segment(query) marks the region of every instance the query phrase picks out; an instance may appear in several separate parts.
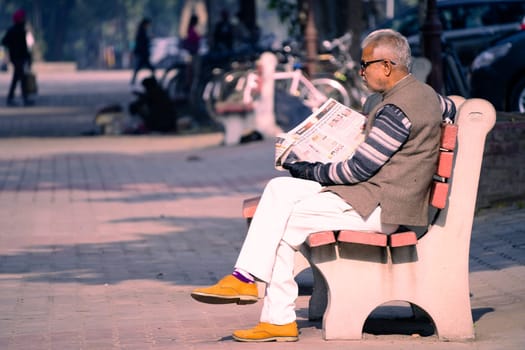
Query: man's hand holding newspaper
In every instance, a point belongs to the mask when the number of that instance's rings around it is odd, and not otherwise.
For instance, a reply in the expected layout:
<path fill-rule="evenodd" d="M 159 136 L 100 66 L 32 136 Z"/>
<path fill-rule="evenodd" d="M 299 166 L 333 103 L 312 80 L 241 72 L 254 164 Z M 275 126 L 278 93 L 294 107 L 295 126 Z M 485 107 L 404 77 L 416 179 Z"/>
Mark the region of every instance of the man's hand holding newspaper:
<path fill-rule="evenodd" d="M 278 135 L 275 146 L 275 168 L 283 171 L 283 164 L 303 161 L 327 163 L 347 159 L 352 156 L 356 148 L 364 139 L 364 128 L 366 120 L 365 116 L 338 102 L 333 99 L 328 99 L 318 110 L 313 113 L 300 124 L 285 134 Z"/>

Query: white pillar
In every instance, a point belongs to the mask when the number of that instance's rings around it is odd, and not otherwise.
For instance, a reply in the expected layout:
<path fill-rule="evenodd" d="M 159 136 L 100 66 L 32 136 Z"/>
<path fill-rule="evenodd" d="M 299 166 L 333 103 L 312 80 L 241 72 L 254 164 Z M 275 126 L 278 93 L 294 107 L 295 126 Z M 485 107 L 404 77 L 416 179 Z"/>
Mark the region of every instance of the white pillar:
<path fill-rule="evenodd" d="M 254 102 L 255 112 L 255 129 L 261 133 L 265 137 L 274 137 L 279 133 L 283 132 L 281 128 L 276 124 L 275 113 L 275 102 L 274 104 L 275 90 L 274 75 L 277 64 L 277 59 L 275 55 L 269 52 L 266 52 L 261 55 L 257 64 L 261 73 L 260 79 L 262 79 L 261 84 L 261 89 L 260 98 Z"/>

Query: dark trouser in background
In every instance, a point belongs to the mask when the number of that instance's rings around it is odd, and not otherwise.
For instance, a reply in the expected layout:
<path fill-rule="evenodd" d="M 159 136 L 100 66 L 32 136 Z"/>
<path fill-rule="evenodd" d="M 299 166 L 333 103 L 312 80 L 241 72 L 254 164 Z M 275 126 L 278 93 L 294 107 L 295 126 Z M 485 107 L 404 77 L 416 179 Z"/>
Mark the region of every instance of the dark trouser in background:
<path fill-rule="evenodd" d="M 7 98 L 7 104 L 13 104 L 15 90 L 18 83 L 20 83 L 20 87 L 22 96 L 24 103 L 27 103 L 28 99 L 27 91 L 26 93 L 23 82 L 24 76 L 24 70 L 25 62 L 13 62 L 14 69 L 12 79 Z"/>
<path fill-rule="evenodd" d="M 145 57 L 135 56 L 135 66 L 134 70 L 130 84 L 134 85 L 136 78 L 137 74 L 140 69 L 145 68 L 149 69 L 151 71 L 152 75 L 155 75 L 155 69 L 151 63 L 150 64 L 149 58 Z"/>

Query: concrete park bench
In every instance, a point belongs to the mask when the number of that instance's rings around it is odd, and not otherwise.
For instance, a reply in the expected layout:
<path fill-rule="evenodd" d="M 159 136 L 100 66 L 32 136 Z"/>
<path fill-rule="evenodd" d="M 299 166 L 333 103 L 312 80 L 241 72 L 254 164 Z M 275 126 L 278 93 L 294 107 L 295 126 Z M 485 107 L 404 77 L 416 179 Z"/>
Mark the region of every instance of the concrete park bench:
<path fill-rule="evenodd" d="M 254 107 L 252 102 L 237 101 L 233 102 L 228 101 L 215 103 L 215 111 L 219 118 L 220 123 L 224 126 L 224 145 L 234 145 L 239 143 L 243 134 L 246 132 L 247 126 L 253 124 L 251 113 L 253 115 Z"/>
<path fill-rule="evenodd" d="M 365 322 L 374 309 L 390 301 L 404 301 L 409 303 L 416 314 L 426 314 L 431 319 L 440 340 L 465 340 L 474 338 L 473 322 L 469 296 L 469 248 L 480 173 L 486 135 L 495 123 L 495 110 L 489 102 L 481 99 L 468 99 L 452 96 L 457 108 L 456 124 L 443 124 L 439 163 L 432 188 L 431 205 L 435 210 L 430 214 L 432 219 L 430 225 L 421 231 L 405 229 L 389 235 L 377 232 L 364 232 L 348 230 L 313 232 L 299 250 L 311 266 L 314 279 L 314 287 L 309 303 L 309 319 L 322 319 L 323 338 L 327 340 L 338 339 L 361 339 Z M 259 197 L 244 200 L 243 215 L 248 221 L 254 215 Z M 305 267 L 302 259 L 296 259 L 296 274 Z"/>

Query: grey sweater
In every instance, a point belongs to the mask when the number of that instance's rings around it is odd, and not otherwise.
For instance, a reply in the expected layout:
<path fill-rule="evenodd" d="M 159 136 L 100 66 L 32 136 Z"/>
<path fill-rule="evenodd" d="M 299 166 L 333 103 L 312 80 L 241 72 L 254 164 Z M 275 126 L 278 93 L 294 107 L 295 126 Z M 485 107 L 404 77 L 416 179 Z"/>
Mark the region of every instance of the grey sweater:
<path fill-rule="evenodd" d="M 366 129 L 368 133 L 374 124 L 375 116 L 386 104 L 392 104 L 399 108 L 407 116 L 411 124 L 410 133 L 407 140 L 401 147 L 379 170 L 376 174 L 367 180 L 356 184 L 327 186 L 325 190 L 331 191 L 338 194 L 346 201 L 362 216 L 366 218 L 379 204 L 382 209 L 382 222 L 386 224 L 413 225 L 422 226 L 428 224 L 428 206 L 431 180 L 436 169 L 441 131 L 442 112 L 439 99 L 435 91 L 429 86 L 416 80 L 413 76 L 408 76 L 397 84 L 394 88 L 384 93 L 382 101 L 373 109 L 368 121 Z"/>

